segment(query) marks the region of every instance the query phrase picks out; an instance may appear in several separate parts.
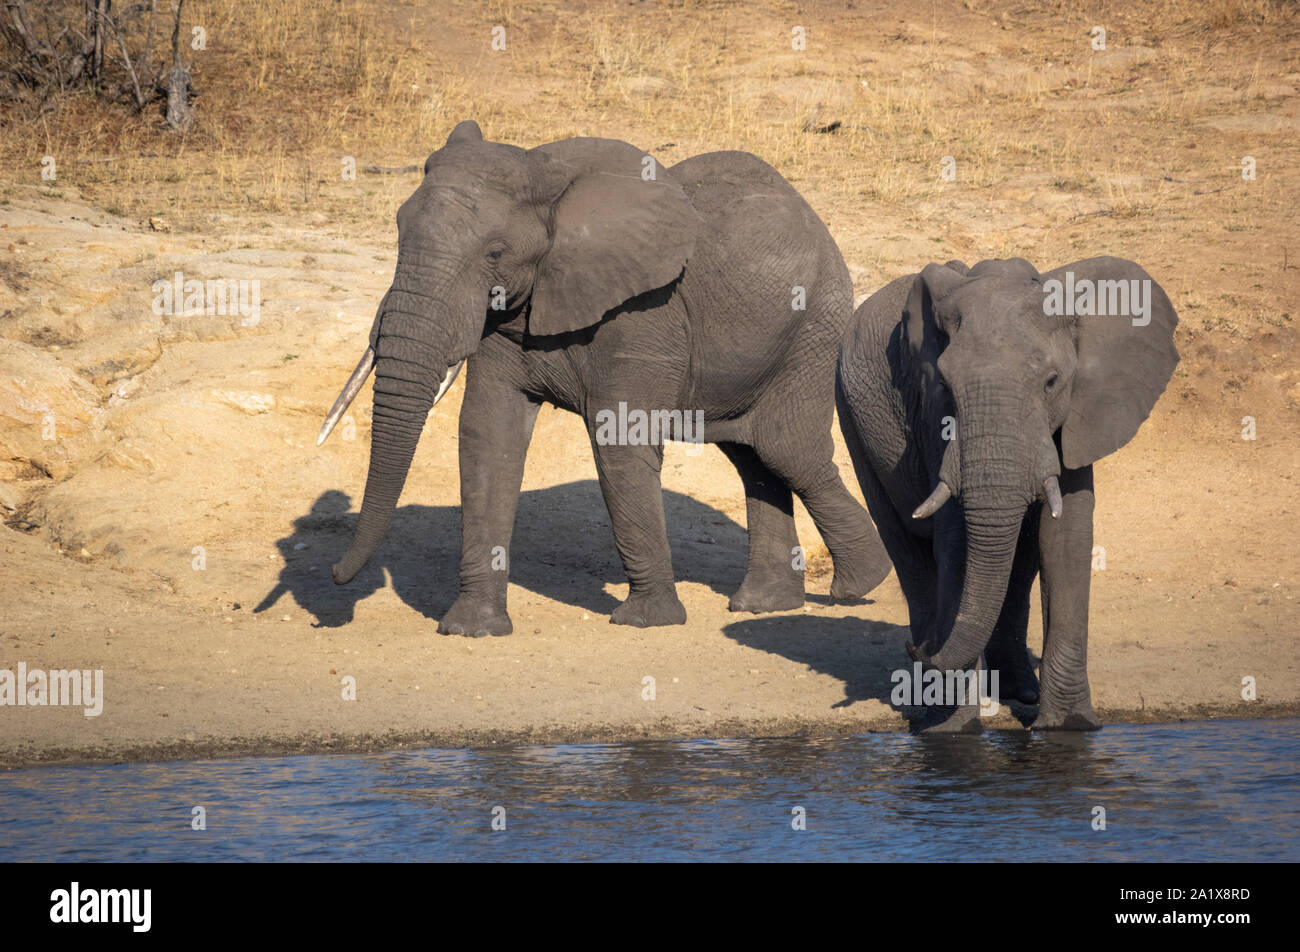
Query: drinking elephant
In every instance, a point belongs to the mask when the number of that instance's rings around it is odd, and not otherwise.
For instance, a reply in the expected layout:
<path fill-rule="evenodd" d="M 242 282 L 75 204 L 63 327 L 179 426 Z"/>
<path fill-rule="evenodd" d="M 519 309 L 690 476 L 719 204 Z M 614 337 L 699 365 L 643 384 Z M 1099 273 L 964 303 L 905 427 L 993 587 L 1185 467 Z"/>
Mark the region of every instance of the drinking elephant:
<path fill-rule="evenodd" d="M 912 658 L 940 671 L 971 671 L 983 652 L 987 668 L 999 670 L 1002 695 L 1039 706 L 1034 728 L 1096 729 L 1086 665 L 1094 497 L 1092 464 L 1130 441 L 1162 392 L 1178 360 L 1172 337 L 1178 317 L 1163 290 L 1135 263 L 1112 257 L 1085 259 L 1041 275 L 1024 259 L 928 265 L 920 274 L 896 279 L 860 305 L 846 339 L 837 374 L 838 415 L 866 501 L 897 571 L 909 608 Z M 1031 585 L 1040 572 L 1045 637 L 1041 665 L 1041 697 L 1026 646 Z M 962 728 L 975 726 L 970 709 L 933 718 L 930 725 Z"/>
<path fill-rule="evenodd" d="M 370 332 L 369 345 L 321 430 L 322 441 L 373 369 L 375 374 L 371 452 L 364 500 L 351 549 L 332 569 L 335 583 L 347 583 L 374 553 L 391 519 L 428 412 L 467 363 L 467 380 L 458 429 L 463 530 L 459 596 L 438 624 L 441 633 L 510 634 L 506 565 L 527 447 L 539 405 L 547 401 L 583 416 L 588 431 L 602 491 L 631 590 L 610 621 L 642 627 L 684 623 L 685 611 L 676 594 L 660 486 L 662 437 L 609 423 L 635 415 L 702 422 L 691 438 L 717 444 L 740 472 L 746 497 L 749 540 L 748 574 L 729 604 L 733 611 L 794 609 L 803 603 L 803 568 L 792 516 L 792 490 L 804 502 L 834 559 L 833 597 L 861 597 L 889 574 L 889 560 L 864 509 L 847 493 L 832 459 L 833 377 L 839 344 L 852 312 L 852 291 L 847 269 L 824 224 L 779 173 L 752 155 L 731 151 L 694 156 L 668 169 L 626 142 L 575 137 L 528 150 L 484 140 L 476 123 L 467 121 L 426 162 L 423 182 L 397 213 L 399 248 L 395 274 Z"/>

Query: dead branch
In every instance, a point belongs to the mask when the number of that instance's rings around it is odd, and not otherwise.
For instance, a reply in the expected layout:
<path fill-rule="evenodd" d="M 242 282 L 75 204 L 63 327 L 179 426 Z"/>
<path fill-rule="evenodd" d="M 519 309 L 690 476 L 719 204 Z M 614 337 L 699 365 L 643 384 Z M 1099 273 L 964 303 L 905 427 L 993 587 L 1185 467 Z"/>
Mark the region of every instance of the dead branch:
<path fill-rule="evenodd" d="M 193 121 L 193 115 L 188 100 L 191 84 L 190 70 L 184 66 L 180 51 L 180 31 L 182 15 L 185 0 L 178 0 L 173 28 L 172 43 L 172 58 L 173 62 L 167 89 L 167 99 L 166 120 L 169 126 L 182 132 L 188 130 Z"/>
<path fill-rule="evenodd" d="M 176 128 L 187 128 L 191 121 L 189 99 L 196 95 L 181 54 L 180 26 L 183 13 L 183 0 L 176 5 L 171 69 L 153 62 L 158 25 L 158 0 L 141 0 L 115 10 L 111 0 L 79 0 L 74 4 L 60 5 L 57 15 L 41 10 L 33 17 L 27 0 L 0 0 L 0 88 L 3 98 L 35 102 L 37 116 L 46 109 L 52 93 L 79 85 L 92 87 L 101 95 L 132 100 L 138 112 L 159 97 L 167 98 L 169 122 Z M 143 46 L 132 40 L 143 35 Z M 116 51 L 106 57 L 105 46 Z"/>

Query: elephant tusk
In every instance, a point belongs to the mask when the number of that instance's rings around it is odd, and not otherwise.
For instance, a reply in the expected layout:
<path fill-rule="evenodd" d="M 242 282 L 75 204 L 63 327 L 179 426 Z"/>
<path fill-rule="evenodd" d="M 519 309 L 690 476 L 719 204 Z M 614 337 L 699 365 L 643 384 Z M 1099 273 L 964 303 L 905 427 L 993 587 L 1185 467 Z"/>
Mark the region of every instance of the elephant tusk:
<path fill-rule="evenodd" d="M 463 360 L 449 369 L 440 386 L 433 400 L 433 406 L 436 406 L 453 383 L 464 364 Z"/>
<path fill-rule="evenodd" d="M 922 519 L 930 517 L 944 505 L 952 496 L 951 490 L 947 484 L 941 480 L 930 495 L 912 514 L 913 519 Z"/>
<path fill-rule="evenodd" d="M 354 400 L 374 366 L 375 354 L 373 347 L 367 347 L 366 351 L 331 408 L 320 430 L 316 443 L 319 447 L 330 434 L 338 421 Z"/>
<path fill-rule="evenodd" d="M 1063 502 L 1057 477 L 1054 475 L 1047 478 L 1044 482 L 1044 487 L 1046 498 L 1052 518 L 1059 518 L 1063 510 Z"/>

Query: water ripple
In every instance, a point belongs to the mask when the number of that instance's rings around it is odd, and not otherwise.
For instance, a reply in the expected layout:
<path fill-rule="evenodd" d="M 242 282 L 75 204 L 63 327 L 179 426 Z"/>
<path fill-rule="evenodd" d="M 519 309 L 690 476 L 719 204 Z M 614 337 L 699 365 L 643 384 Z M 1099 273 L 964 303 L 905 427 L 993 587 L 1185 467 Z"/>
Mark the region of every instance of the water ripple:
<path fill-rule="evenodd" d="M 886 734 L 833 738 L 736 739 L 308 756 L 286 758 L 20 769 L 0 774 L 0 861 L 495 860 L 1166 860 L 1300 860 L 1300 719 L 1111 726 L 1094 735 L 1034 735 L 1001 731 L 978 737 L 920 737 Z M 191 830 L 192 807 L 205 808 L 207 830 Z M 495 807 L 505 807 L 506 831 L 492 830 Z M 792 829 L 795 807 L 805 810 L 806 830 Z M 1093 829 L 1096 807 L 1105 809 L 1106 829 Z"/>

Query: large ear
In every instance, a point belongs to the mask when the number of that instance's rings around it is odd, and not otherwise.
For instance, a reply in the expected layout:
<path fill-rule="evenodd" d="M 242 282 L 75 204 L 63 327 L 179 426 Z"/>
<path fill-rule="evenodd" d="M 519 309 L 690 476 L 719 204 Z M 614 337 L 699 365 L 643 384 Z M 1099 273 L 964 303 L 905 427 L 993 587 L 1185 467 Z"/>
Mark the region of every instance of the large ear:
<path fill-rule="evenodd" d="M 1068 297 L 1071 289 L 1091 288 L 1095 301 L 1110 300 L 1113 288 L 1116 300 L 1121 300 L 1119 285 L 1108 282 L 1128 282 L 1128 314 L 1081 314 L 1076 317 L 1078 362 L 1068 415 L 1061 431 L 1062 461 L 1070 469 L 1085 466 L 1125 445 L 1136 433 L 1167 384 L 1179 359 L 1172 337 L 1178 319 L 1172 304 L 1162 288 L 1135 262 L 1113 257 L 1096 257 L 1069 264 L 1043 275 L 1045 293 L 1051 280 L 1062 282 L 1061 289 Z"/>
<path fill-rule="evenodd" d="M 954 261 L 944 265 L 930 263 L 916 276 L 904 308 L 903 327 L 913 357 L 931 365 L 937 360 L 940 352 L 939 339 L 940 329 L 934 313 L 934 303 L 966 280 L 966 268 L 961 262 Z"/>
<path fill-rule="evenodd" d="M 694 248 L 701 220 L 683 190 L 648 156 L 626 143 L 597 139 L 573 139 L 532 150 L 529 154 L 537 166 L 540 193 L 551 201 L 551 244 L 539 264 L 532 294 L 528 324 L 530 335 L 543 336 L 571 332 L 598 323 L 606 312 L 641 294 L 660 288 L 679 278 Z M 654 169 L 653 177 L 642 177 L 645 168 Z"/>

